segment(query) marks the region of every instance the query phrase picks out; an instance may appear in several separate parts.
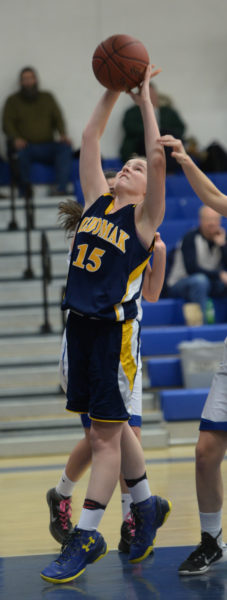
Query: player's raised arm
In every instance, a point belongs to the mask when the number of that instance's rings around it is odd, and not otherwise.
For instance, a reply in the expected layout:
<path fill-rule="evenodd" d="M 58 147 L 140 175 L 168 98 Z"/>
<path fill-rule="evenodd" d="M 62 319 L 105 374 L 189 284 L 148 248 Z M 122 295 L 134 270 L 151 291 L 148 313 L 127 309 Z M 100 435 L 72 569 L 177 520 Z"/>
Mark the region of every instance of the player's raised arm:
<path fill-rule="evenodd" d="M 88 206 L 94 202 L 100 195 L 109 191 L 108 185 L 102 170 L 101 161 L 100 144 L 100 140 L 103 133 L 109 117 L 118 98 L 120 92 L 117 92 L 106 90 L 99 101 L 94 111 L 83 132 L 80 153 L 80 177 L 82 189 L 85 201 L 85 206 Z"/>
<path fill-rule="evenodd" d="M 174 148 L 171 154 L 181 166 L 188 180 L 194 191 L 203 203 L 210 207 L 222 215 L 227 217 L 227 196 L 223 194 L 197 166 L 186 152 L 181 140 L 176 139 L 171 135 L 167 135 L 160 137 L 160 143 L 165 146 Z"/>
<path fill-rule="evenodd" d="M 162 221 L 164 216 L 165 208 L 165 155 L 164 150 L 159 142 L 160 134 L 153 106 L 150 98 L 149 87 L 150 78 L 158 74 L 161 70 L 156 70 L 149 65 L 147 68 L 144 81 L 141 86 L 140 90 L 138 94 L 131 93 L 130 95 L 139 106 L 141 111 L 144 128 L 145 146 L 147 162 L 147 189 L 143 205 L 136 207 L 136 223 L 139 232 L 149 245 L 151 242 L 151 237 Z"/>

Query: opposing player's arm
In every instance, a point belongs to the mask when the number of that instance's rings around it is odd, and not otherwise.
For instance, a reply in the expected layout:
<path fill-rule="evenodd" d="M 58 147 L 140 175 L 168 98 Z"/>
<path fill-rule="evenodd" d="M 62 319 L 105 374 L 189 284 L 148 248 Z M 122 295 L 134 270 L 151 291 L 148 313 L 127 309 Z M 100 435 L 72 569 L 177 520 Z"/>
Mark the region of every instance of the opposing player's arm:
<path fill-rule="evenodd" d="M 119 95 L 119 92 L 114 92 L 107 89 L 99 101 L 83 133 L 80 154 L 80 179 L 86 207 L 94 202 L 100 195 L 109 191 L 108 185 L 102 169 L 100 147 L 100 140 L 105 128 L 110 115 Z"/>
<path fill-rule="evenodd" d="M 160 138 L 160 142 L 163 146 L 172 147 L 173 149 L 171 154 L 181 166 L 191 186 L 196 194 L 201 200 L 205 204 L 221 214 L 227 217 L 227 196 L 223 194 L 197 166 L 186 152 L 182 143 L 181 140 L 176 139 L 170 135 L 165 135 Z"/>
<path fill-rule="evenodd" d="M 146 268 L 143 285 L 142 292 L 144 299 L 150 302 L 156 302 L 159 298 L 163 285 L 164 281 L 166 264 L 166 246 L 160 236 L 159 232 L 156 232 L 155 237 L 154 257 L 153 258 L 152 269 L 149 263 Z"/>

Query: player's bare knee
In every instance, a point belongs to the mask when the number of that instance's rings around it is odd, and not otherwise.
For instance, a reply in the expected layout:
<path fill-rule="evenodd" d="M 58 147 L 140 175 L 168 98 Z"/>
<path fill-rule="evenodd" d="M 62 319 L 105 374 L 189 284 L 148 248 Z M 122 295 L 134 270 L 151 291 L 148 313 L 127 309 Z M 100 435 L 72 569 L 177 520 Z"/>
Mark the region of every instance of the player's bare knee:
<path fill-rule="evenodd" d="M 217 469 L 221 462 L 223 457 L 222 452 L 220 452 L 218 448 L 212 443 L 208 439 L 207 443 L 198 443 L 196 447 L 196 467 L 197 473 L 211 473 L 212 469 Z"/>
<path fill-rule="evenodd" d="M 120 442 L 121 424 L 111 423 L 104 423 L 93 421 L 90 432 L 90 443 L 93 451 L 95 452 L 104 451 L 108 452 L 108 449 L 112 450 L 112 449 L 120 447 Z"/>
<path fill-rule="evenodd" d="M 211 441 L 205 436 L 200 436 L 199 440 L 196 446 L 195 454 L 196 462 L 196 466 L 197 470 L 203 470 L 203 471 L 210 467 L 209 466 L 209 465 L 212 460 L 213 454 L 215 449 Z"/>

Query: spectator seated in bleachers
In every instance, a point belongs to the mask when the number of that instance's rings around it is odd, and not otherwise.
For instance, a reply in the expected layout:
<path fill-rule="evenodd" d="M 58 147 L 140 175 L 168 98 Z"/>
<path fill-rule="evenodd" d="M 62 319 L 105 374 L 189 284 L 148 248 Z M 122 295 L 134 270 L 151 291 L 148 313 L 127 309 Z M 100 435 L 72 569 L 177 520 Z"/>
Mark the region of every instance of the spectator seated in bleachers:
<path fill-rule="evenodd" d="M 65 195 L 67 191 L 67 185 L 70 176 L 72 156 L 71 143 L 66 133 L 66 129 L 62 113 L 52 93 L 39 90 L 38 79 L 36 72 L 32 67 L 26 67 L 21 70 L 19 79 L 20 85 L 19 91 L 8 97 L 5 103 L 3 111 L 3 130 L 7 137 L 9 159 L 16 158 L 18 183 L 23 193 L 27 193 L 31 186 L 30 175 L 31 163 L 36 162 L 54 165 L 56 172 L 56 195 Z M 57 133 L 60 139 L 54 138 Z"/>
<path fill-rule="evenodd" d="M 126 110 L 124 115 L 122 124 L 124 132 L 124 138 L 120 150 L 120 156 L 122 161 L 125 162 L 135 153 L 141 156 L 145 156 L 144 137 L 143 124 L 139 108 L 139 107 L 135 105 Z M 150 94 L 151 100 L 156 112 L 156 116 L 161 134 L 170 133 L 179 139 L 183 139 L 186 127 L 181 117 L 177 111 L 173 106 L 171 99 L 168 96 L 158 93 L 154 85 L 150 81 Z M 166 169 L 167 173 L 174 173 L 180 170 L 179 166 L 171 156 L 169 149 L 166 149 Z"/>
<path fill-rule="evenodd" d="M 218 142 L 214 141 L 205 148 L 200 148 L 198 140 L 192 136 L 185 140 L 185 148 L 187 152 L 194 161 L 203 172 L 215 173 L 218 172 L 227 172 L 227 153 L 224 147 Z"/>
<path fill-rule="evenodd" d="M 199 211 L 199 226 L 185 234 L 180 244 L 174 249 L 170 251 L 167 260 L 167 266 L 165 284 L 165 296 L 173 298 L 182 298 L 188 303 L 194 303 L 201 308 L 201 323 L 207 323 L 207 302 L 209 298 L 218 298 L 227 296 L 227 246 L 226 231 L 221 225 L 221 216 L 208 206 L 202 206 Z"/>

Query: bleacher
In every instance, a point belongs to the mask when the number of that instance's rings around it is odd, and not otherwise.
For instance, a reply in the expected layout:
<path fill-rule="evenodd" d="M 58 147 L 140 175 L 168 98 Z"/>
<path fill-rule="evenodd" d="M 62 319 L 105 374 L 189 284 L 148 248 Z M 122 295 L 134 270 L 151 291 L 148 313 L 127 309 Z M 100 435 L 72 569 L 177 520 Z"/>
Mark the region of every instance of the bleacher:
<path fill-rule="evenodd" d="M 158 391 L 160 403 L 163 413 L 163 417 L 167 421 L 192 420 L 200 418 L 202 408 L 206 398 L 208 390 L 203 388 L 195 389 L 185 389 L 179 350 L 179 343 L 200 338 L 214 342 L 223 341 L 227 333 L 227 300 L 218 300 L 214 302 L 216 315 L 215 324 L 198 327 L 190 327 L 186 325 L 182 309 L 184 301 L 177 299 L 160 299 L 157 303 L 151 304 L 143 301 L 143 316 L 141 338 L 141 350 L 144 363 L 147 367 L 147 374 L 151 389 Z M 159 229 L 168 249 L 174 246 L 190 228 L 198 225 L 198 211 L 201 203 L 193 192 L 184 175 L 167 175 L 166 184 L 166 211 L 165 218 Z M 43 184 L 50 185 L 54 183 L 54 168 L 38 164 L 34 164 L 32 168 L 32 184 L 37 185 Z M 82 195 L 79 178 L 78 160 L 72 159 L 71 183 L 73 187 L 74 193 L 78 200 L 82 202 Z M 227 194 L 227 173 L 212 174 L 211 178 L 214 182 L 223 192 Z M 9 166 L 3 161 L 0 165 L 0 186 L 9 185 L 10 179 Z M 103 159 L 103 168 L 119 170 L 122 163 L 117 159 Z M 223 219 L 223 225 L 227 228 L 227 219 Z"/>
<path fill-rule="evenodd" d="M 55 173 L 54 169 L 51 165 L 47 165 L 40 163 L 33 163 L 31 169 L 31 183 L 34 185 L 51 185 L 55 183 Z M 82 195 L 80 183 L 79 178 L 79 160 L 72 157 L 72 164 L 71 169 L 70 178 L 69 182 L 73 184 L 73 190 L 78 200 L 83 203 L 82 199 Z M 10 170 L 9 163 L 4 160 L 0 160 L 0 187 L 10 185 Z M 122 166 L 122 162 L 118 159 L 113 159 L 102 159 L 102 165 L 104 170 L 120 170 Z"/>
<path fill-rule="evenodd" d="M 207 389 L 186 389 L 184 385 L 181 361 L 179 350 L 179 344 L 183 342 L 189 342 L 200 339 L 212 342 L 222 342 L 227 335 L 227 304 L 226 299 L 219 299 L 214 301 L 216 317 L 216 323 L 211 325 L 195 326 L 187 326 L 184 321 L 182 308 L 183 300 L 163 299 L 154 304 L 143 301 L 143 316 L 141 336 L 141 351 L 143 359 L 146 364 L 150 387 L 160 389 L 160 402 L 164 417 L 166 421 L 181 420 L 192 420 L 200 418 L 202 408 L 207 395 Z"/>

